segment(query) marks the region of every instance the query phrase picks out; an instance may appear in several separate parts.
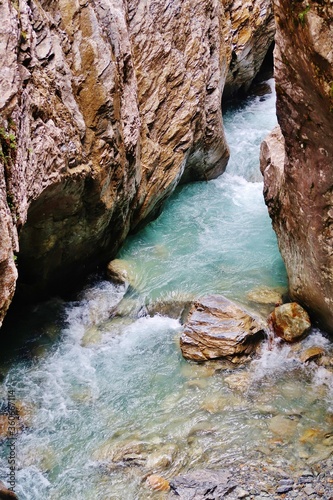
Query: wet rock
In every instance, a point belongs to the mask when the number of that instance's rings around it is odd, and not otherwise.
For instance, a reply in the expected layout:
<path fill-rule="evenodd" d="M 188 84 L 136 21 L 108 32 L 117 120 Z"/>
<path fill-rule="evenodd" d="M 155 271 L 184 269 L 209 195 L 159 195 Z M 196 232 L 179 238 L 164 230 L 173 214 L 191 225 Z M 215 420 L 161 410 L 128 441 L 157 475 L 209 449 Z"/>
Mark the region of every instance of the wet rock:
<path fill-rule="evenodd" d="M 231 480 L 231 473 L 224 471 L 199 470 L 201 471 L 195 471 L 182 476 L 178 476 L 170 481 L 171 492 L 168 497 L 170 500 L 178 498 L 182 500 L 203 500 L 224 498 L 229 493 L 234 490 L 237 486 L 235 482 Z"/>
<path fill-rule="evenodd" d="M 276 415 L 270 419 L 269 424 L 269 428 L 273 433 L 278 435 L 284 438 L 289 438 L 295 434 L 296 428 L 298 424 L 298 420 L 295 418 L 289 418 L 285 416 L 281 415 Z"/>
<path fill-rule="evenodd" d="M 276 489 L 276 493 L 281 494 L 287 493 L 288 492 L 292 490 L 294 488 L 290 485 L 282 485 L 284 486 L 280 486 Z"/>
<path fill-rule="evenodd" d="M 318 439 L 322 432 L 320 429 L 307 429 L 302 435 L 299 440 L 302 443 L 310 443 L 315 441 L 318 440 Z"/>
<path fill-rule="evenodd" d="M 0 481 L 0 499 L 3 500 L 19 500 L 17 495 L 12 491 L 8 489 L 2 481 Z"/>
<path fill-rule="evenodd" d="M 278 240 L 281 253 L 286 265 L 289 282 L 289 291 L 292 299 L 306 306 L 308 310 L 315 314 L 327 331 L 333 332 L 333 277 L 332 254 L 332 215 L 333 199 L 332 195 L 333 173 L 332 169 L 333 141 L 332 103 L 333 59 L 332 55 L 333 37 L 331 26 L 333 15 L 333 5 L 331 1 L 292 2 L 288 0 L 279 0 L 275 9 L 276 31 L 274 58 L 277 95 L 277 115 L 284 139 L 283 153 L 278 160 L 279 150 L 273 145 L 266 149 L 267 141 L 263 143 L 262 169 L 264 173 L 264 195 Z"/>
<path fill-rule="evenodd" d="M 133 268 L 130 263 L 122 259 L 114 259 L 107 265 L 106 274 L 109 280 L 118 285 L 130 285 L 128 284 L 134 285 L 135 277 Z"/>
<path fill-rule="evenodd" d="M 250 384 L 250 374 L 247 372 L 242 372 L 240 373 L 235 373 L 224 378 L 225 383 L 229 386 L 230 389 L 239 391 L 240 392 L 244 392 L 249 388 Z"/>
<path fill-rule="evenodd" d="M 157 475 L 152 475 L 147 478 L 146 482 L 148 486 L 149 487 L 153 490 L 158 491 L 168 491 L 170 490 L 170 486 L 168 481 L 161 477 Z"/>
<path fill-rule="evenodd" d="M 100 342 L 102 337 L 102 333 L 100 329 L 95 325 L 94 325 L 89 328 L 86 331 L 83 336 L 81 340 L 81 346 L 83 347 L 87 347 L 87 346 L 96 344 Z"/>
<path fill-rule="evenodd" d="M 284 340 L 288 342 L 294 342 L 304 337 L 311 327 L 311 323 L 307 313 L 298 303 L 287 303 L 275 308 L 273 312 L 271 313 L 269 321 L 271 324 L 275 333 Z"/>
<path fill-rule="evenodd" d="M 159 447 L 159 449 L 148 455 L 146 464 L 146 468 L 154 470 L 159 469 L 164 469 L 170 466 L 173 462 L 175 458 L 177 451 L 177 447 L 174 445 L 167 445 Z"/>
<path fill-rule="evenodd" d="M 151 303 L 146 306 L 149 316 L 153 316 L 156 314 L 180 320 L 181 325 L 185 323 L 188 315 L 192 300 L 188 299 L 183 301 L 179 300 L 173 300 L 159 301 Z"/>
<path fill-rule="evenodd" d="M 213 393 L 205 398 L 200 408 L 212 414 L 214 414 L 222 412 L 228 407 L 229 403 L 228 398 L 224 397 L 219 393 Z"/>
<path fill-rule="evenodd" d="M 98 449 L 93 454 L 93 459 L 102 462 L 107 463 L 112 469 L 112 463 L 115 466 L 138 466 L 145 465 L 149 451 L 149 447 L 144 443 L 140 441 L 130 441 L 116 444 L 112 438 L 107 441 Z"/>
<path fill-rule="evenodd" d="M 307 349 L 300 354 L 300 360 L 304 363 L 312 360 L 317 359 L 324 355 L 325 352 L 323 348 L 318 346 L 314 346 Z"/>
<path fill-rule="evenodd" d="M 272 305 L 282 304 L 282 293 L 280 289 L 276 289 L 267 287 L 259 287 L 261 288 L 256 288 L 252 290 L 247 294 L 247 298 L 251 301 L 259 304 Z"/>
<path fill-rule="evenodd" d="M 257 319 L 239 306 L 222 296 L 216 295 L 211 295 L 202 298 L 194 303 L 191 307 L 184 331 L 180 339 L 180 344 L 183 356 L 188 359 L 199 361 L 218 358 L 226 358 L 235 363 L 240 363 L 246 361 L 249 355 L 253 353 L 260 342 L 264 337 L 264 328 L 262 323 Z"/>

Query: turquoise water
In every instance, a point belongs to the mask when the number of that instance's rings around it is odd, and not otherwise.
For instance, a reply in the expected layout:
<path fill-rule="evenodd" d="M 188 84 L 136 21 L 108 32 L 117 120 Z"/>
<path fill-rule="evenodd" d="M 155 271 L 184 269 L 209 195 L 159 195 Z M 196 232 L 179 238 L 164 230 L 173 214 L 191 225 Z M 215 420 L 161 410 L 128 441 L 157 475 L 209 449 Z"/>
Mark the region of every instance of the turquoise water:
<path fill-rule="evenodd" d="M 245 301 L 247 292 L 259 286 L 286 286 L 286 276 L 284 266 L 278 250 L 276 240 L 262 195 L 263 184 L 258 161 L 260 144 L 262 140 L 276 124 L 274 93 L 262 98 L 254 98 L 241 108 L 227 112 L 224 118 L 227 140 L 231 150 L 231 157 L 226 173 L 216 180 L 186 185 L 178 188 L 166 205 L 162 215 L 155 221 L 147 226 L 140 234 L 129 239 L 118 256 L 132 263 L 136 276 L 135 287 L 149 298 L 163 297 L 185 292 L 196 295 L 211 292 L 220 293 Z"/>
<path fill-rule="evenodd" d="M 225 123 L 232 156 L 226 174 L 214 181 L 180 187 L 168 202 L 162 215 L 139 234 L 129 239 L 118 256 L 132 265 L 135 275 L 131 294 L 105 281 L 97 282 L 83 290 L 76 302 L 52 301 L 35 309 L 23 321 L 12 324 L 13 334 L 29 334 L 29 342 L 1 368 L 5 378 L 0 387 L 1 397 L 5 399 L 9 390 L 14 390 L 16 399 L 25 412 L 25 430 L 16 437 L 17 490 L 21 500 L 69 499 L 137 500 L 165 498 L 165 494 L 150 491 L 144 481 L 154 472 L 168 479 L 179 473 L 195 468 L 211 467 L 216 468 L 259 458 L 262 464 L 267 460 L 274 467 L 307 467 L 312 460 L 330 450 L 323 441 L 332 426 L 333 372 L 328 368 L 300 364 L 299 351 L 313 345 L 321 346 L 330 354 L 331 346 L 320 332 L 315 332 L 298 348 L 276 345 L 271 352 L 264 345 L 261 358 L 249 366 L 230 371 L 215 362 L 199 365 L 183 360 L 179 347 L 179 335 L 183 328 L 177 320 L 157 315 L 150 317 L 144 315 L 142 305 L 157 298 L 179 299 L 208 292 L 221 293 L 248 303 L 248 293 L 261 286 L 286 288 L 286 276 L 262 197 L 262 186 L 258 163 L 259 143 L 275 123 L 274 93 L 262 98 L 252 98 L 240 108 L 226 113 Z M 129 313 L 110 320 L 110 314 L 126 294 Z M 293 419 L 293 429 L 276 436 L 276 418 Z M 4 480 L 8 471 L 6 442 L 2 442 L 0 457 L 0 476 Z"/>

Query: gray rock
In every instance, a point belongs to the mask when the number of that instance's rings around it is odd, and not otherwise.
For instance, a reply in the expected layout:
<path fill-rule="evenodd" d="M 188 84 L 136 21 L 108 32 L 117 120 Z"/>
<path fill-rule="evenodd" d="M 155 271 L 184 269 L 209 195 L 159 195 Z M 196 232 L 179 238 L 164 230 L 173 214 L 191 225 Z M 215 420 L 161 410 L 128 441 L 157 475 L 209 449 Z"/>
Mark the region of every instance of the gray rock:
<path fill-rule="evenodd" d="M 221 471 L 201 470 L 189 473 L 183 476 L 179 476 L 170 481 L 171 492 L 168 497 L 169 499 L 192 500 L 219 500 L 237 487 L 236 483 L 230 480 L 231 473 L 226 471 Z"/>

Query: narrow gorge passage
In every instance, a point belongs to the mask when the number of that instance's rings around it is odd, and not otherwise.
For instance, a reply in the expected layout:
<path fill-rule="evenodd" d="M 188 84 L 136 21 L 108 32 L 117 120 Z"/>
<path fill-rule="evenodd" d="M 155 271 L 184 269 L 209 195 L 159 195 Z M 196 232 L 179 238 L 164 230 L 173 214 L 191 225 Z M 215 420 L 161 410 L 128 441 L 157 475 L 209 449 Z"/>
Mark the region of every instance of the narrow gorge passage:
<path fill-rule="evenodd" d="M 157 301 L 179 301 L 208 292 L 221 293 L 267 314 L 267 306 L 251 302 L 251 291 L 269 287 L 286 291 L 286 275 L 262 195 L 262 181 L 259 169 L 259 143 L 276 123 L 274 92 L 261 97 L 252 97 L 239 108 L 227 112 L 224 121 L 232 156 L 226 174 L 213 181 L 182 186 L 173 195 L 159 218 L 126 242 L 118 257 L 125 260 L 133 269 L 134 281 L 130 291 L 101 280 L 86 288 L 77 301 L 65 303 L 57 299 L 38 307 L 23 321 L 10 326 L 17 335 L 29 326 L 28 356 L 23 347 L 2 365 L 1 397 L 5 399 L 9 390 L 13 390 L 23 409 L 26 428 L 18 437 L 16 444 L 18 467 L 17 492 L 21 500 L 68 499 L 163 499 L 167 494 L 151 492 L 145 484 L 144 478 L 154 472 L 168 479 L 192 469 L 207 468 L 217 469 L 247 463 L 267 470 L 279 468 L 302 470 L 332 449 L 320 439 L 329 432 L 333 415 L 332 398 L 333 374 L 322 367 L 301 365 L 294 347 L 276 347 L 271 352 L 264 347 L 261 359 L 235 371 L 223 371 L 218 363 L 199 365 L 187 362 L 181 356 L 177 340 L 182 328 L 177 320 L 161 315 L 145 316 L 145 305 Z M 300 348 L 318 345 L 327 350 L 332 348 L 321 332 L 315 330 Z M 2 445 L 0 471 L 5 476 L 7 464 L 7 450 Z M 119 317 L 109 319 L 110 311 L 122 300 Z M 308 432 L 317 429 L 315 437 Z"/>

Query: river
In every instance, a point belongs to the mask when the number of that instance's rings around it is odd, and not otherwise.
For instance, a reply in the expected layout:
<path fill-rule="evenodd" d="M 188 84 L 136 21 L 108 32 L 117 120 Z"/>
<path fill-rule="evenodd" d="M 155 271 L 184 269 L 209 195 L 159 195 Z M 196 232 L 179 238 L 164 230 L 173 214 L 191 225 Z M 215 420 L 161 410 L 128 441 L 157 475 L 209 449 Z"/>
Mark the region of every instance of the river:
<path fill-rule="evenodd" d="M 218 468 L 259 459 L 276 467 L 307 468 L 331 449 L 323 440 L 333 425 L 333 371 L 313 363 L 305 365 L 299 361 L 299 351 L 316 344 L 331 354 L 333 348 L 322 332 L 314 330 L 301 346 L 276 346 L 270 351 L 264 345 L 261 357 L 250 365 L 234 370 L 222 370 L 218 362 L 199 365 L 186 361 L 181 356 L 178 341 L 182 327 L 176 319 L 156 314 L 152 317 L 145 315 L 145 305 L 157 301 L 183 301 L 205 293 L 221 293 L 266 315 L 269 309 L 267 305 L 254 303 L 251 292 L 270 287 L 283 294 L 287 286 L 285 270 L 262 196 L 262 181 L 258 160 L 260 142 L 276 124 L 274 88 L 272 93 L 252 98 L 227 112 L 224 119 L 231 157 L 226 173 L 216 180 L 181 186 L 168 201 L 161 216 L 137 234 L 128 238 L 118 256 L 130 265 L 134 276 L 131 290 L 116 286 L 106 281 L 92 280 L 75 301 L 68 302 L 58 299 L 37 306 L 23 318 L 11 323 L 12 335 L 21 339 L 20 345 L 12 344 L 1 358 L 1 397 L 5 400 L 11 390 L 22 410 L 25 428 L 16 439 L 16 490 L 21 500 L 90 499 L 124 500 L 166 498 L 164 493 L 149 492 L 144 480 L 150 473 L 157 473 L 167 479 L 195 468 Z M 0 457 L 0 474 L 4 479 L 8 470 L 8 448 L 3 440 Z M 122 314 L 110 320 L 110 311 L 121 302 Z"/>

